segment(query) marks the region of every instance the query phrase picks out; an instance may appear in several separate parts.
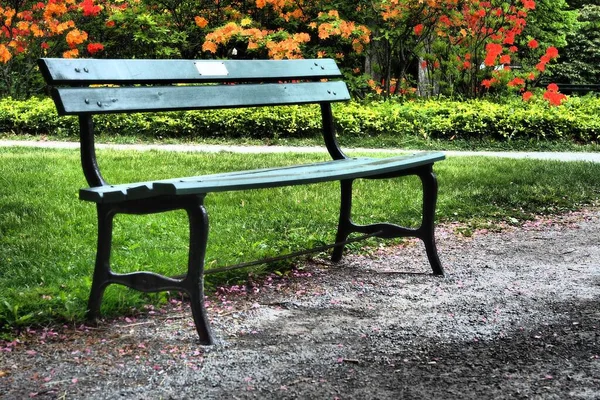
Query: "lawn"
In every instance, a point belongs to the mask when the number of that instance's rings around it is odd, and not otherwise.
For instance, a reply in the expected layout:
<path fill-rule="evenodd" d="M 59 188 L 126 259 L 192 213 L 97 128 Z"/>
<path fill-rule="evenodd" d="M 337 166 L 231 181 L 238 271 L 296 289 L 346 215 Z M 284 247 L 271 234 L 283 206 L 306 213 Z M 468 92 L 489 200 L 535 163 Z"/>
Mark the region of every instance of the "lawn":
<path fill-rule="evenodd" d="M 78 151 L 12 148 L 0 148 L 0 327 L 82 320 L 84 315 L 94 262 L 96 218 L 93 204 L 77 200 L 77 189 L 85 186 Z M 500 159 L 477 157 L 455 157 L 436 164 L 435 169 L 439 177 L 438 222 L 459 221 L 469 228 L 492 227 L 501 222 L 516 223 L 537 214 L 559 213 L 596 202 L 600 192 L 600 164 Z M 212 268 L 293 251 L 332 242 L 335 234 L 339 196 L 337 183 L 208 195 L 206 202 L 211 225 L 206 267 Z M 327 157 L 322 154 L 266 154 L 262 155 L 115 151 L 99 150 L 99 159 L 106 179 L 112 183 L 194 175 L 212 172 L 319 161 Z M 121 216 L 116 217 L 113 260 L 114 269 L 121 272 L 143 269 L 169 275 L 184 274 L 187 256 L 188 226 L 183 211 L 151 216 Z M 360 223 L 385 220 L 405 225 L 417 225 L 420 215 L 420 185 L 416 177 L 392 180 L 359 181 L 355 190 L 355 220 Z M 142 294 L 111 285 L 107 290 L 102 311 L 107 315 L 123 314 L 146 303 L 164 301 L 166 294 Z M 247 271 L 210 275 L 207 284 L 212 287 L 245 279 Z M 287 266 L 280 264 L 251 270 L 255 275 L 267 270 L 282 270 Z M 352 252 L 364 251 L 362 243 L 349 246 Z"/>

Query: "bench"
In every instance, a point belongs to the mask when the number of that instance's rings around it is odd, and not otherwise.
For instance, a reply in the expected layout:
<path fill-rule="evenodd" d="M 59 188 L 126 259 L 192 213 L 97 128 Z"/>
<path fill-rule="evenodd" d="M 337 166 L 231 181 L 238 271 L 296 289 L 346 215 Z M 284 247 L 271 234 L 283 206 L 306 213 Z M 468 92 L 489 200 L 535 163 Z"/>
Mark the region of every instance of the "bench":
<path fill-rule="evenodd" d="M 333 262 L 339 261 L 351 234 L 356 233 L 383 238 L 414 237 L 423 240 L 430 265 L 435 275 L 444 275 L 437 253 L 434 236 L 434 218 L 437 196 L 437 181 L 433 169 L 433 163 L 444 159 L 444 153 L 430 152 L 384 158 L 349 158 L 337 144 L 331 103 L 350 100 L 350 94 L 334 61 L 329 59 L 305 60 L 241 60 L 231 61 L 45 59 L 38 60 L 41 72 L 49 87 L 59 115 L 78 115 L 80 131 L 80 148 L 82 168 L 89 187 L 80 190 L 80 199 L 96 203 L 98 222 L 98 236 L 95 266 L 87 313 L 88 319 L 95 320 L 99 315 L 104 289 L 111 284 L 119 284 L 144 292 L 175 290 L 185 293 L 190 297 L 193 318 L 201 344 L 212 344 L 213 339 L 204 305 L 204 260 L 208 234 L 208 215 L 203 201 L 208 193 L 339 181 L 341 190 L 340 214 L 335 242 L 331 245 Z M 156 112 L 183 110 L 214 109 L 227 108 L 311 104 L 320 105 L 324 143 L 331 157 L 330 161 L 276 168 L 240 171 L 210 175 L 112 185 L 103 178 L 96 158 L 94 140 L 94 115 L 112 113 Z M 145 271 L 121 274 L 112 271 L 110 265 L 113 219 L 116 214 L 149 214 L 166 212 L 185 209 L 189 218 L 190 235 L 187 274 L 180 277 L 168 277 Z M 359 178 L 376 179 L 400 177 L 409 175 L 419 176 L 423 187 L 422 222 L 419 228 L 407 228 L 388 223 L 357 225 L 352 221 L 351 214 L 353 181 Z"/>
<path fill-rule="evenodd" d="M 600 92 L 600 84 L 575 84 L 557 83 L 560 92 L 564 94 L 578 94 L 583 95 L 594 92 Z M 538 86 L 545 88 L 549 83 L 540 83 Z"/>
<path fill-rule="evenodd" d="M 593 92 L 600 92 L 600 84 L 570 84 L 558 83 L 559 91 L 565 94 L 587 94 Z"/>

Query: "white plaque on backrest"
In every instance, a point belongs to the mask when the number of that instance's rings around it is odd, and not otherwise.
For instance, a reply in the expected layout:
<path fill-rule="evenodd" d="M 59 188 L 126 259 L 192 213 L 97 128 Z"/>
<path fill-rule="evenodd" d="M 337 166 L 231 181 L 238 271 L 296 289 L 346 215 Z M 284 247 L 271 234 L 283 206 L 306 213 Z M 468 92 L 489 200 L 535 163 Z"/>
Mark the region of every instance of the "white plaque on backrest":
<path fill-rule="evenodd" d="M 223 62 L 194 62 L 195 66 L 199 73 L 203 76 L 224 76 L 228 75 L 228 70 Z"/>

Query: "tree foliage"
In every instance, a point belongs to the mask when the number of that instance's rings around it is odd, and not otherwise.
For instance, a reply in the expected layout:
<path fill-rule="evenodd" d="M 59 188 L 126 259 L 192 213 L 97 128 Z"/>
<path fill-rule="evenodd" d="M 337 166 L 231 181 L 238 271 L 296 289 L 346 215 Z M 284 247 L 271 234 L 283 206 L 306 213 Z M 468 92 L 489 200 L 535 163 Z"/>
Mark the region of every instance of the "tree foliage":
<path fill-rule="evenodd" d="M 102 50 L 103 45 L 94 41 L 86 31 L 80 28 L 78 23 L 96 17 L 101 10 L 92 0 L 49 0 L 45 3 L 40 1 L 24 0 L 10 0 L 0 5 L 0 94 L 9 95 L 30 94 L 35 86 L 35 81 L 40 78 L 35 73 L 35 61 L 38 57 L 47 56 L 77 57 L 83 55 L 90 56 Z"/>
<path fill-rule="evenodd" d="M 416 92 L 419 81 L 421 93 L 440 93 L 473 97 L 497 90 L 521 91 L 528 100 L 532 95 L 528 86 L 544 72 L 547 64 L 559 56 L 555 46 L 564 42 L 565 28 L 572 22 L 563 0 L 355 0 L 192 0 L 49 0 L 45 3 L 28 0 L 10 0 L 11 4 L 0 9 L 2 32 L 0 39 L 0 61 L 3 80 L 0 95 L 31 95 L 34 83 L 14 78 L 35 75 L 32 69 L 38 56 L 138 58 L 281 58 L 333 57 L 339 62 L 355 94 L 371 90 L 384 95 L 410 95 Z M 559 103 L 563 100 L 557 92 L 551 101 Z M 521 69 L 512 68 L 517 63 Z"/>
<path fill-rule="evenodd" d="M 575 30 L 571 31 L 567 37 L 568 44 L 562 51 L 561 61 L 553 72 L 553 78 L 560 82 L 580 84 L 600 84 L 600 2 L 595 2 L 598 4 L 587 4 L 583 5 L 577 10 L 578 14 L 578 23 Z"/>

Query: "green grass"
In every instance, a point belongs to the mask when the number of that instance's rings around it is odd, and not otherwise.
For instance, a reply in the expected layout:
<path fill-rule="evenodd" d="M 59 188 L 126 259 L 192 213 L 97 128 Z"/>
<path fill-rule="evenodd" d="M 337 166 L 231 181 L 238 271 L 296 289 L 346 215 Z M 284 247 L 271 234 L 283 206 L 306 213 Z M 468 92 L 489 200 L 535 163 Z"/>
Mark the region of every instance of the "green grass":
<path fill-rule="evenodd" d="M 77 189 L 85 186 L 77 151 L 15 148 L 0 148 L 0 327 L 79 320 L 83 318 L 91 279 L 96 241 L 95 205 L 77 200 Z M 435 164 L 440 186 L 438 204 L 438 221 L 458 221 L 474 227 L 530 218 L 535 214 L 563 212 L 596 202 L 600 192 L 600 164 L 457 157 Z M 208 195 L 206 202 L 211 225 L 207 262 L 209 268 L 270 256 L 332 242 L 337 221 L 338 193 L 337 183 Z M 105 177 L 112 183 L 193 175 L 211 172 L 318 161 L 326 158 L 324 154 L 270 154 L 261 155 L 99 151 L 99 158 Z M 117 216 L 115 226 L 113 262 L 115 270 L 122 272 L 145 269 L 169 275 L 184 273 L 187 254 L 187 220 L 182 211 L 149 216 Z M 420 216 L 420 185 L 416 177 L 402 179 L 358 182 L 355 189 L 355 220 L 360 223 L 384 220 L 406 225 L 416 225 Z M 165 300 L 165 294 L 142 294 L 111 285 L 107 290 L 103 306 L 104 315 L 118 315 L 149 302 Z M 214 286 L 245 278 L 244 272 L 225 275 L 211 275 L 207 285 Z M 359 251 L 359 245 L 353 245 L 350 250 Z"/>

